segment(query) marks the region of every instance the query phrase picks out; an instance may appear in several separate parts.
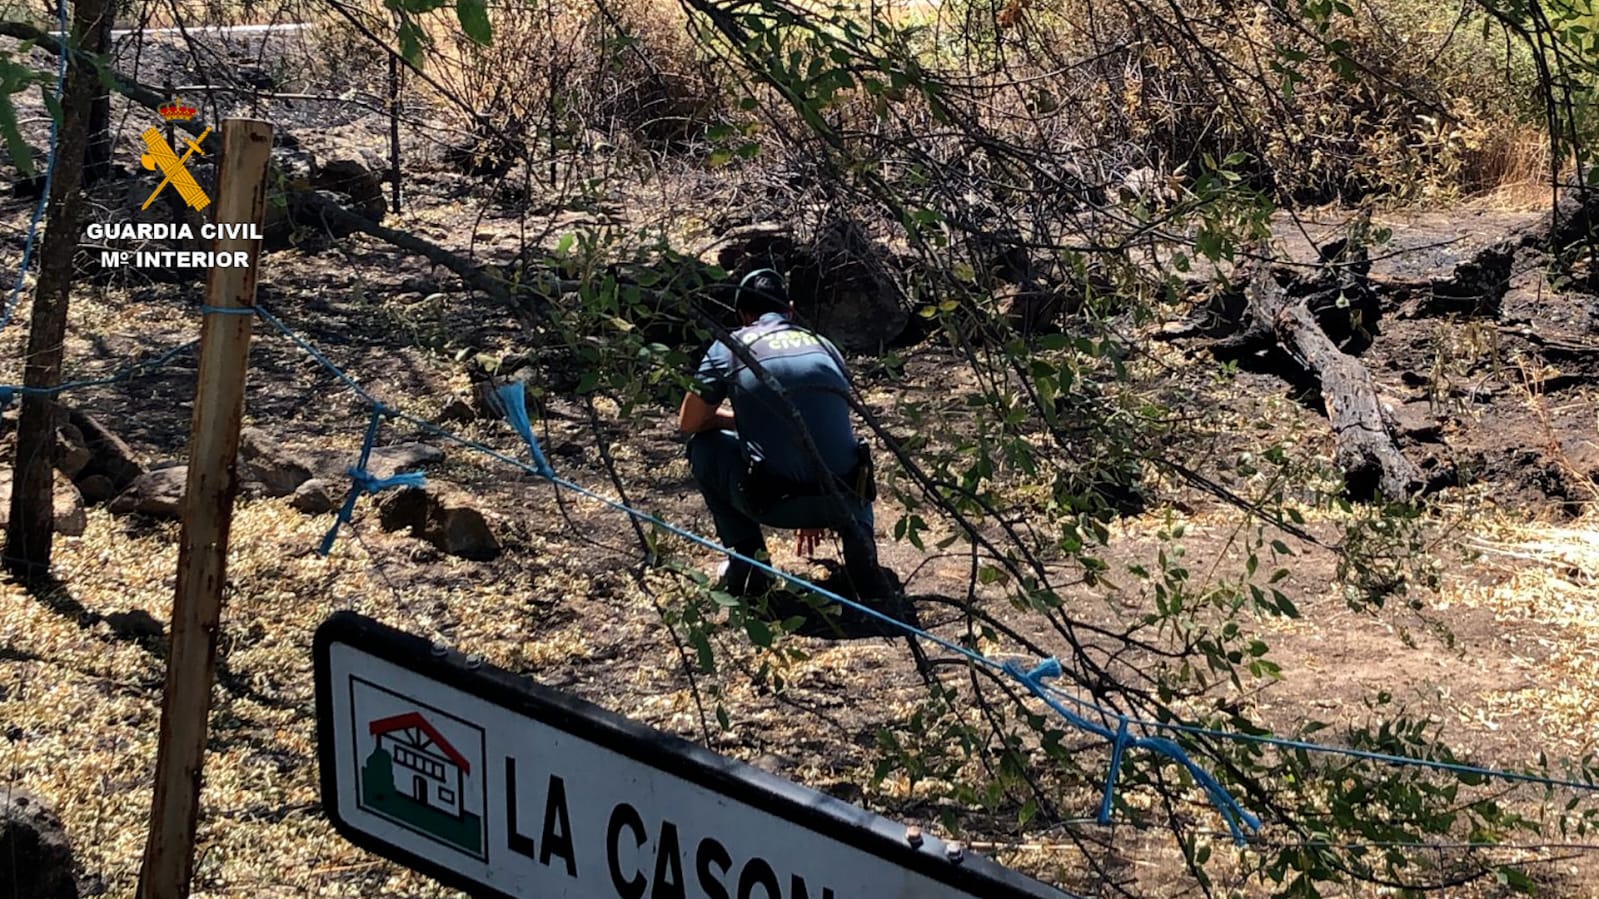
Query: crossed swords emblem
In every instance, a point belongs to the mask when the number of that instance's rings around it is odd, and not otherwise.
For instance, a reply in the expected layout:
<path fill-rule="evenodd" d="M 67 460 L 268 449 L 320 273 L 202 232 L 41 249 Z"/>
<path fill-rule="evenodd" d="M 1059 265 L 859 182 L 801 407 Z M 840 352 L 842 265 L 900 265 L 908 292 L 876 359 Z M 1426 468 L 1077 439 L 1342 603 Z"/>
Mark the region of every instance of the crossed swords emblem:
<path fill-rule="evenodd" d="M 156 128 L 150 127 L 143 132 L 142 137 L 149 151 L 140 157 L 141 165 L 147 170 L 154 171 L 158 169 L 166 176 L 140 207 L 146 209 L 169 183 L 173 185 L 188 205 L 196 210 L 203 210 L 211 201 L 184 166 L 192 154 L 206 155 L 199 145 L 212 130 L 207 126 L 196 140 L 183 139 L 188 148 L 180 158 Z"/>

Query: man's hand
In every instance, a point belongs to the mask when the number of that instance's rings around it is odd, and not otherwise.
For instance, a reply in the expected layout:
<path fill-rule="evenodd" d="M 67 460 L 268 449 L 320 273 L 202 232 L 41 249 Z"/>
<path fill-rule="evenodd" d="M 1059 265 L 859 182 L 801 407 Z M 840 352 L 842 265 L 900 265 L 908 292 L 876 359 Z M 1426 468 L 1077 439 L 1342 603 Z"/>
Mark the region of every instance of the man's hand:
<path fill-rule="evenodd" d="M 814 552 L 827 532 L 825 529 L 815 528 L 803 528 L 798 530 L 797 535 L 796 554 L 805 557 L 810 557 Z"/>

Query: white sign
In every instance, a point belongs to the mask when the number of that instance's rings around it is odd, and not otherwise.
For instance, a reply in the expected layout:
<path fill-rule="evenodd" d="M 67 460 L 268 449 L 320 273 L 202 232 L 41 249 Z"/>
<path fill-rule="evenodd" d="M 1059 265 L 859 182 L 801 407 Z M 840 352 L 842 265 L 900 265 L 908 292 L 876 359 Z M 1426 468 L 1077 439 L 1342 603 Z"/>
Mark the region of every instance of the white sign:
<path fill-rule="evenodd" d="M 468 667 L 457 655 L 437 656 L 427 642 L 349 613 L 338 613 L 319 629 L 316 644 L 318 719 L 324 805 L 341 833 L 363 846 L 464 889 L 516 897 L 607 899 L 1060 899 L 1066 895 L 972 854 L 951 856 L 937 838 L 907 842 L 905 827 L 490 667 Z"/>

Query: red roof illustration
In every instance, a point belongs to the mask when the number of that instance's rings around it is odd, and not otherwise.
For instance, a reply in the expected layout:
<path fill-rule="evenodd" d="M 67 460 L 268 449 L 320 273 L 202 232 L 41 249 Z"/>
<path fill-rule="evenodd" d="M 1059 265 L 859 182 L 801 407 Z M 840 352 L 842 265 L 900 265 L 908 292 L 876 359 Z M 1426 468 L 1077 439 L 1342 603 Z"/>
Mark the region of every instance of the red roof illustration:
<path fill-rule="evenodd" d="M 470 774 L 470 763 L 419 713 L 411 712 L 386 718 L 370 721 L 369 726 L 370 735 L 378 736 L 398 730 L 414 728 L 423 732 L 449 759 L 466 773 Z"/>

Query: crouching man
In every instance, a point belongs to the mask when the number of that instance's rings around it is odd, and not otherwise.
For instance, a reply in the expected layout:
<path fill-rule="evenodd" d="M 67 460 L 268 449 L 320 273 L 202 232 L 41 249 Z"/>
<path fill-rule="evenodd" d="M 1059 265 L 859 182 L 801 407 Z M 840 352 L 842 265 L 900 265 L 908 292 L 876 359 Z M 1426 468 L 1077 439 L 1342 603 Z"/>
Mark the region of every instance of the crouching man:
<path fill-rule="evenodd" d="M 850 420 L 849 382 L 842 358 L 828 340 L 790 321 L 793 311 L 782 277 L 768 268 L 749 273 L 738 286 L 734 302 L 742 327 L 731 335 L 782 390 L 781 396 L 722 341 L 710 347 L 697 372 L 695 390 L 684 397 L 678 427 L 691 436 L 687 447 L 691 470 L 713 518 L 721 543 L 742 555 L 767 561 L 762 525 L 799 530 L 798 549 L 803 555 L 814 549 L 826 529 L 842 536 L 846 574 L 857 598 L 886 599 L 893 588 L 878 565 L 872 504 L 876 488 L 866 447 L 856 439 Z M 721 586 L 734 595 L 755 596 L 771 588 L 772 575 L 735 558 L 727 567 Z M 810 434 L 809 448 L 799 428 Z"/>

